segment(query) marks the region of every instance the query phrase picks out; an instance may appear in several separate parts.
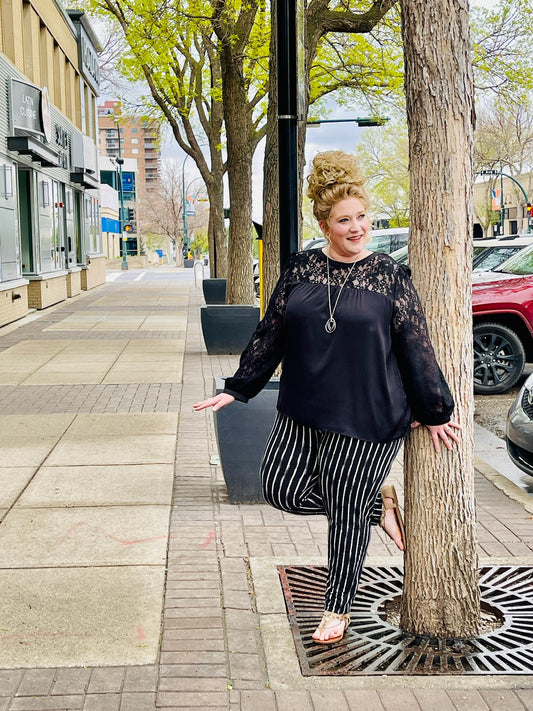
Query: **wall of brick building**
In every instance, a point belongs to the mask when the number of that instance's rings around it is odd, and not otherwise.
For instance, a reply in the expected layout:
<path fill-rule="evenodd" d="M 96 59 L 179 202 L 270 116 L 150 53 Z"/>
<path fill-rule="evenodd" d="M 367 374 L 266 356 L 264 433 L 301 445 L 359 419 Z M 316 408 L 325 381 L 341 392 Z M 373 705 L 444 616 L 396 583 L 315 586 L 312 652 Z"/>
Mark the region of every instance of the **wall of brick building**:
<path fill-rule="evenodd" d="M 19 319 L 27 315 L 29 311 L 28 302 L 28 292 L 27 285 L 25 284 L 20 286 L 7 289 L 0 291 L 0 327 Z"/>
<path fill-rule="evenodd" d="M 42 309 L 67 299 L 67 274 L 62 275 L 49 278 L 39 279 L 31 279 L 28 288 L 28 303 L 30 308 Z"/>
<path fill-rule="evenodd" d="M 81 293 L 81 269 L 68 272 L 70 273 L 67 276 L 67 296 L 70 298 L 77 295 Z"/>
<path fill-rule="evenodd" d="M 89 290 L 97 286 L 104 284 L 106 279 L 105 264 L 106 260 L 104 256 L 100 257 L 90 257 L 90 263 L 87 268 L 82 268 L 81 277 L 81 288 L 84 290 Z"/>

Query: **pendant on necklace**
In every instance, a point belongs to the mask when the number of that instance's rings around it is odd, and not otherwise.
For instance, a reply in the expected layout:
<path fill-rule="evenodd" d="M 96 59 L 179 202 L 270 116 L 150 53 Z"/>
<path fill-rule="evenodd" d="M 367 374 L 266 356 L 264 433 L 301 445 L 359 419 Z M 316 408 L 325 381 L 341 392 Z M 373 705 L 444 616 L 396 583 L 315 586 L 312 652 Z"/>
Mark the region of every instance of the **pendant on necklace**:
<path fill-rule="evenodd" d="M 325 325 L 325 329 L 327 333 L 331 334 L 332 333 L 336 330 L 336 323 L 335 319 L 331 316 L 328 320 Z"/>

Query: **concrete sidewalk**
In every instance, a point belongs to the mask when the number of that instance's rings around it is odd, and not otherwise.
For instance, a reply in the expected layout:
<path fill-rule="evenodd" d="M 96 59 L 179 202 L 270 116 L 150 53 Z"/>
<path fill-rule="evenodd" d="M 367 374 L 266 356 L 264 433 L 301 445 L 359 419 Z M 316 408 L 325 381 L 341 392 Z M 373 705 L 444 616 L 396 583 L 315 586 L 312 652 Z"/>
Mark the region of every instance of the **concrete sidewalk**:
<path fill-rule="evenodd" d="M 300 672 L 276 569 L 277 564 L 325 564 L 326 524 L 320 519 L 289 516 L 263 505 L 230 505 L 220 468 L 209 463 L 217 450 L 211 412 L 193 413 L 192 404 L 212 392 L 213 377 L 233 373 L 238 358 L 207 356 L 200 333 L 199 308 L 203 300 L 190 269 L 161 268 L 115 274 L 107 285 L 0 330 L 0 701 L 0 711 L 74 710 L 97 711 L 154 711 L 158 708 L 259 711 L 489 711 L 533 711 L 533 676 L 435 677 L 303 677 Z M 533 565 L 533 500 L 497 471 L 505 465 L 488 433 L 477 431 L 478 454 L 476 479 L 479 525 L 479 551 L 482 564 Z M 401 564 L 393 544 L 379 530 L 374 534 L 367 564 Z M 396 463 L 391 477 L 401 486 L 401 464 Z"/>

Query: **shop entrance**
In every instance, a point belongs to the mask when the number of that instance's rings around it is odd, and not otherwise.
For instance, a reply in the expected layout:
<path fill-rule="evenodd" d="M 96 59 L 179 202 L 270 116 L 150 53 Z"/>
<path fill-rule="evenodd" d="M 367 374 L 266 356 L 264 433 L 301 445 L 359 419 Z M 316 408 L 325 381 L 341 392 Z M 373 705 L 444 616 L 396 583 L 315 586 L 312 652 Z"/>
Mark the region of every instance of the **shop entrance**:
<path fill-rule="evenodd" d="M 18 172 L 19 184 L 19 205 L 20 225 L 22 256 L 22 273 L 35 273 L 35 262 L 34 247 L 32 235 L 32 224 L 34 219 L 34 213 L 33 209 L 34 201 L 32 197 L 34 190 L 33 172 L 29 169 L 19 168 Z"/>

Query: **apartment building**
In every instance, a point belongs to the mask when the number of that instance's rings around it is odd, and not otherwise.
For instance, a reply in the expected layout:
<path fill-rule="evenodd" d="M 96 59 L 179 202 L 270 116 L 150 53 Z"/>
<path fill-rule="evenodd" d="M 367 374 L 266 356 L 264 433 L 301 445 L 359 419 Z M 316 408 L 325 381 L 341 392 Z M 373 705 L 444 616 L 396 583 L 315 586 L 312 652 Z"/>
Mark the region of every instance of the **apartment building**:
<path fill-rule="evenodd" d="M 136 168 L 134 172 L 122 169 L 122 197 L 124 204 L 124 215 L 121 223 L 130 225 L 131 230 L 128 234 L 126 247 L 129 254 L 139 253 L 140 245 L 138 238 L 143 220 L 143 208 L 151 195 L 160 188 L 160 125 L 148 119 L 124 116 L 119 101 L 106 101 L 98 106 L 98 145 L 100 156 L 115 162 L 118 157 L 128 161 L 136 160 Z M 102 181 L 111 184 L 108 165 L 102 174 Z"/>
<path fill-rule="evenodd" d="M 96 140 L 97 135 L 96 104 L 99 75 L 98 54 L 101 48 L 86 15 L 79 11 L 65 11 L 59 0 L 1 0 L 0 7 L 0 326 L 25 315 L 29 309 L 41 309 L 105 282 L 105 263 L 102 251 Z"/>

